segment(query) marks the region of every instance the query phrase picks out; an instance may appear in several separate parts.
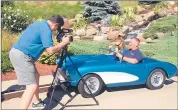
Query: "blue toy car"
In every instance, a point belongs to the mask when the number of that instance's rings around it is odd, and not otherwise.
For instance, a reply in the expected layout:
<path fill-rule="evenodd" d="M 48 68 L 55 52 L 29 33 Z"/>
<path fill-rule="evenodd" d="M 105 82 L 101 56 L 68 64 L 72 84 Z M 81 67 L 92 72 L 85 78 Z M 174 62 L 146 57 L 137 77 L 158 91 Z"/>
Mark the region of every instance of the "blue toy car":
<path fill-rule="evenodd" d="M 135 85 L 146 84 L 146 86 L 150 89 L 159 89 L 163 87 L 166 78 L 170 78 L 174 76 L 175 76 L 178 71 L 177 67 L 171 63 L 159 61 L 154 59 L 145 57 L 140 63 L 136 64 L 126 63 L 128 62 L 118 60 L 115 55 L 101 54 L 95 55 L 80 55 L 70 56 L 78 70 L 81 74 L 84 80 L 93 94 L 95 96 L 99 94 L 103 91 L 105 87 L 115 87 L 124 86 Z M 66 58 L 66 59 L 62 66 L 62 70 L 66 73 L 67 77 L 67 81 L 71 84 L 69 85 L 77 87 L 80 94 L 84 97 L 91 97 L 90 93 L 86 86 L 84 84 L 79 75 L 78 75 L 76 70 L 69 59 L 70 58 Z"/>

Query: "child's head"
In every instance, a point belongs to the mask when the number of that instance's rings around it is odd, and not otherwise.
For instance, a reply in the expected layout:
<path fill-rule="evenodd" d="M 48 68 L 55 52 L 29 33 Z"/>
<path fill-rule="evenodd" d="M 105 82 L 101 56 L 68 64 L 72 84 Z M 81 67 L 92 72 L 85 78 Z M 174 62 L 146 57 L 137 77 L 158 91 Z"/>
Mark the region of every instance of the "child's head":
<path fill-rule="evenodd" d="M 117 45 L 119 49 L 126 47 L 125 46 L 124 39 L 122 37 L 118 37 L 116 40 L 115 45 L 116 43 L 116 47 Z"/>

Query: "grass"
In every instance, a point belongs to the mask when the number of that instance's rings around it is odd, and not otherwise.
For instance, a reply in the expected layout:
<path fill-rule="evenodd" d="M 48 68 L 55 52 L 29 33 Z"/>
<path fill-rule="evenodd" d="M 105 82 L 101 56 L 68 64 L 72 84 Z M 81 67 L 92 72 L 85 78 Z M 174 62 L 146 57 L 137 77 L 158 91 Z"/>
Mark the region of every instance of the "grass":
<path fill-rule="evenodd" d="M 99 42 L 95 41 L 83 40 L 79 40 L 74 42 L 70 45 L 69 50 L 70 52 L 76 54 L 74 55 L 81 54 L 98 54 L 100 48 L 107 48 L 107 46 L 109 43 L 109 41 L 105 41 Z"/>
<path fill-rule="evenodd" d="M 20 1 L 16 1 L 14 6 L 15 9 L 20 9 L 26 12 L 28 16 L 29 15 L 31 18 L 40 19 L 38 18 L 43 18 L 47 19 L 51 17 L 54 14 L 58 14 L 65 17 L 70 18 L 74 18 L 76 14 L 80 13 L 80 12 L 84 10 L 82 9 L 84 8 L 80 7 L 80 2 L 72 1 L 68 2 L 60 1 L 52 1 L 54 2 L 48 1 L 44 1 L 46 2 L 40 1 L 34 1 L 36 2 L 30 1 L 26 2 Z"/>
<path fill-rule="evenodd" d="M 159 39 L 156 43 L 141 45 L 141 47 L 140 47 L 143 52 L 145 56 L 150 56 L 148 57 L 154 58 L 158 60 L 169 62 L 173 64 L 178 65 L 177 63 L 178 59 L 177 53 L 178 49 L 177 46 L 178 32 L 174 26 L 173 25 L 173 24 L 177 24 L 177 15 L 172 15 L 152 22 L 152 23 L 148 30 L 147 30 L 145 34 L 149 34 L 149 33 L 153 34 L 161 31 L 165 33 L 165 37 L 161 39 Z M 174 32 L 174 37 L 170 35 L 171 30 L 172 31 Z"/>
<path fill-rule="evenodd" d="M 155 59 L 163 61 L 169 62 L 173 64 L 178 65 L 177 63 L 178 59 L 177 53 L 178 49 L 177 47 L 178 35 L 178 31 L 173 32 L 176 34 L 174 36 L 170 36 L 170 34 L 168 34 L 163 38 L 159 40 L 155 43 L 142 45 L 140 47 L 141 51 L 143 52 L 145 56 L 148 56 Z"/>

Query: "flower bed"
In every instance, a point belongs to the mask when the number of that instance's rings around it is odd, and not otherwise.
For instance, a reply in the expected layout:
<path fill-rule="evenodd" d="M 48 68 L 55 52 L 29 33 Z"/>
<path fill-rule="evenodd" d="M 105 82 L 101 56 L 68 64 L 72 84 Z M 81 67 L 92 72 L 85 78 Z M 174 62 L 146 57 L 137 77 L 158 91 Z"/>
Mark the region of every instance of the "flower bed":
<path fill-rule="evenodd" d="M 41 64 L 37 62 L 35 64 L 38 71 L 41 77 L 42 76 L 47 75 L 51 75 L 54 70 L 55 72 L 56 66 L 57 68 L 57 65 L 53 65 Z M 4 74 L 1 74 L 2 80 L 3 81 L 13 80 L 17 79 L 16 76 L 15 71 L 10 71 L 12 72 L 8 72 Z"/>

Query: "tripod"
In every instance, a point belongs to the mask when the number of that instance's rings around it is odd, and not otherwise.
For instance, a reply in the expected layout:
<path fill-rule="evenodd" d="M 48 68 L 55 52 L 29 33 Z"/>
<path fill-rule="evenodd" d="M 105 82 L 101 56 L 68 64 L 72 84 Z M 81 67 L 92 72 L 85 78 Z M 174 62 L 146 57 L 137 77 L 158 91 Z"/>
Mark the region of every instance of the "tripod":
<path fill-rule="evenodd" d="M 87 88 L 89 91 L 91 96 L 96 103 L 96 105 L 100 105 L 99 104 L 95 97 L 92 93 L 85 81 L 82 76 L 78 70 L 78 69 L 74 63 L 73 62 L 69 55 L 67 50 L 68 46 L 65 46 L 62 51 L 60 58 L 60 60 L 57 65 L 56 71 L 54 73 L 54 77 L 50 87 L 47 94 L 49 95 L 46 96 L 50 97 L 50 101 L 49 100 L 48 108 L 48 110 L 51 104 L 52 99 L 53 100 L 54 91 L 55 91 L 57 85 L 59 85 L 63 90 L 70 98 L 65 104 L 60 103 L 62 102 L 57 102 L 62 106 L 61 110 L 62 110 L 66 107 L 68 107 L 67 104 L 73 100 L 77 95 L 77 92 L 75 95 L 71 95 L 69 92 L 68 90 L 67 92 L 67 85 L 66 85 L 62 82 L 61 81 L 57 76 L 60 74 L 63 78 L 67 80 L 67 78 L 66 74 L 62 72 L 58 72 L 58 68 L 61 68 L 63 64 L 63 63 L 65 59 L 65 63 L 66 61 L 67 56 L 76 70 L 78 75 L 80 76 L 81 80 Z M 49 94 L 50 88 L 51 90 L 52 88 L 52 92 L 51 97 Z"/>

